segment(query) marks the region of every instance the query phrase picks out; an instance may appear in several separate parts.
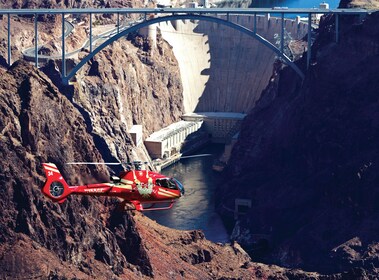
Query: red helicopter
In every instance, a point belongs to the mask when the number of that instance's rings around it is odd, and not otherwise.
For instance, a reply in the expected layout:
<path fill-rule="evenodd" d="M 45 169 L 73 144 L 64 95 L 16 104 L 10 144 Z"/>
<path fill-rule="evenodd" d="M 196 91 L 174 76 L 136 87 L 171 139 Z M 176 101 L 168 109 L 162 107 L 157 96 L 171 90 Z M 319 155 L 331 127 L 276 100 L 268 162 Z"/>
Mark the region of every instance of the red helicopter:
<path fill-rule="evenodd" d="M 121 172 L 120 177 L 111 176 L 111 182 L 74 186 L 69 186 L 64 179 L 55 164 L 51 163 L 42 163 L 47 179 L 42 189 L 42 193 L 55 202 L 62 203 L 65 201 L 68 195 L 73 194 L 97 196 L 105 196 L 118 197 L 124 199 L 122 206 L 124 209 L 126 203 L 132 203 L 137 211 L 155 210 L 163 210 L 170 209 L 175 201 L 184 194 L 184 187 L 177 179 L 168 177 L 158 173 L 146 170 L 142 170 L 142 163 L 138 161 L 133 163 L 134 167 L 128 166 L 127 170 Z"/>

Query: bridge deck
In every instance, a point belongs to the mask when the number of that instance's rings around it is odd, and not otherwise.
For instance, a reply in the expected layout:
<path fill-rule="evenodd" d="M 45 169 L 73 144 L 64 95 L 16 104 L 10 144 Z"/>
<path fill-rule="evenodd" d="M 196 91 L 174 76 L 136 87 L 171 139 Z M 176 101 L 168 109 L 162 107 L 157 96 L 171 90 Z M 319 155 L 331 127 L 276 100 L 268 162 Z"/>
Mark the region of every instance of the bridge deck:
<path fill-rule="evenodd" d="M 373 12 L 365 9 L 340 9 L 298 8 L 286 8 L 282 7 L 281 9 L 273 8 L 106 8 L 100 9 L 96 8 L 76 9 L 0 9 L 0 14 L 14 14 L 18 15 L 37 14 L 87 14 L 91 13 L 96 14 L 107 14 L 111 13 L 136 14 L 154 13 L 159 14 L 237 14 L 241 15 L 246 14 L 256 14 L 254 13 L 262 14 L 273 13 L 296 14 L 361 14 L 365 14 Z"/>

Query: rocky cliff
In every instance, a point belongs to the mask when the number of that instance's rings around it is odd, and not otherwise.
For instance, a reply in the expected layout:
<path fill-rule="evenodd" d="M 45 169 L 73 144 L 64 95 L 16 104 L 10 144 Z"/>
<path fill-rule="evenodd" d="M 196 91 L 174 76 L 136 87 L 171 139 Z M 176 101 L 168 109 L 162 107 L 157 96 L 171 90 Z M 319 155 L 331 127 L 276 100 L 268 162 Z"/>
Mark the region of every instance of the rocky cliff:
<path fill-rule="evenodd" d="M 124 40 L 113 44 L 98 55 L 76 75 L 76 81 L 69 90 L 70 98 L 75 105 L 79 107 L 89 126 L 95 138 L 99 140 L 95 144 L 110 151 L 103 151 L 103 157 L 114 160 L 129 161 L 135 159 L 150 160 L 143 146 L 135 147 L 135 143 L 131 143 L 128 131 L 134 124 L 142 125 L 144 137 L 180 119 L 183 111 L 183 103 L 182 88 L 177 63 L 169 48 L 168 44 L 161 40 L 157 41 L 158 47 L 153 49 L 145 39 L 137 36 L 132 39 L 137 48 L 131 42 Z M 48 67 L 47 72 L 51 71 L 52 67 Z"/>
<path fill-rule="evenodd" d="M 64 1 L 59 0 L 47 1 L 31 1 L 27 0 L 23 1 L 16 0 L 10 1 L 3 1 L 0 1 L 0 8 L 5 9 L 32 9 L 41 8 L 45 9 L 66 8 L 86 8 L 90 7 L 99 8 L 111 8 L 150 7 L 155 4 L 151 1 L 137 1 L 133 0 L 121 1 L 117 0 L 101 1 L 89 1 L 85 0 L 71 1 L 66 0 Z M 61 15 L 40 15 L 38 18 L 38 46 L 45 45 L 39 50 L 39 54 L 46 55 L 61 55 Z M 12 62 L 22 58 L 22 51 L 30 47 L 34 47 L 35 42 L 34 25 L 34 16 L 29 16 L 11 15 L 10 20 L 11 28 L 10 37 L 12 44 Z M 81 47 L 84 43 L 85 39 L 89 38 L 89 15 L 71 15 L 68 19 L 68 21 L 81 24 L 76 25 L 72 34 L 66 38 L 66 53 L 73 51 Z M 93 35 L 97 35 L 96 27 L 106 24 L 115 26 L 118 17 L 114 14 L 92 14 L 93 31 Z M 0 26 L 0 51 L 6 59 L 7 57 L 7 22 L 8 20 L 6 15 L 1 15 Z M 120 20 L 121 24 L 134 19 L 140 15 L 120 15 Z M 5 65 L 5 61 L 0 61 L 0 65 Z"/>
<path fill-rule="evenodd" d="M 163 228 L 137 213 L 135 217 L 129 212 L 125 213 L 117 211 L 117 200 L 89 197 L 71 197 L 62 205 L 54 204 L 44 197 L 40 190 L 45 180 L 41 167 L 41 162 L 55 162 L 70 184 L 85 183 L 108 180 L 109 172 L 105 167 L 64 165 L 69 161 L 131 160 L 146 157 L 143 147 L 136 147 L 131 140 L 128 130 L 132 124 L 142 124 L 146 134 L 177 120 L 182 110 L 181 85 L 175 60 L 166 43 L 158 40 L 156 49 L 152 50 L 148 41 L 133 34 L 129 41 L 124 40 L 103 51 L 79 72 L 75 82 L 69 86 L 61 85 L 59 77 L 59 65 L 52 62 L 38 69 L 25 62 L 17 61 L 8 69 L 2 69 L 0 80 L 0 153 L 2 157 L 0 164 L 0 279 L 34 278 L 45 279 L 140 279 L 148 278 L 165 279 L 171 278 L 204 279 L 239 276 L 248 279 L 253 275 L 249 256 L 236 244 L 232 246 L 215 245 L 205 240 L 201 231 L 181 232 Z M 26 34 L 30 23 L 27 19 L 20 19 L 21 24 L 15 27 L 25 26 Z M 14 36 L 15 42 L 23 42 L 21 37 Z M 22 49 L 23 44 L 16 44 L 16 48 Z"/>
<path fill-rule="evenodd" d="M 365 277 L 376 278 L 379 257 L 377 240 L 379 207 L 377 207 L 379 174 L 378 163 L 379 119 L 377 113 L 379 109 L 377 90 L 379 85 L 377 80 L 379 43 L 378 38 L 379 15 L 375 13 L 361 21 L 357 18 L 342 17 L 340 26 L 341 36 L 338 44 L 334 42 L 334 17 L 326 18 L 322 24 L 312 49 L 312 62 L 304 81 L 297 79 L 289 68 L 276 73 L 254 109 L 244 122 L 239 141 L 235 147 L 227 172 L 228 183 L 224 185 L 220 209 L 234 208 L 234 198 L 251 198 L 252 207 L 235 228 L 235 238 L 244 244 L 254 258 L 291 267 L 301 267 L 309 270 L 327 272 L 338 272 L 359 267 L 363 269 Z M 264 234 L 264 253 L 255 234 Z"/>
<path fill-rule="evenodd" d="M 103 167 L 64 165 L 68 161 L 126 160 L 144 157 L 144 150 L 133 144 L 127 132 L 131 124 L 142 124 L 147 133 L 176 120 L 182 109 L 181 88 L 176 61 L 166 43 L 159 40 L 157 49 L 152 50 L 148 41 L 133 35 L 128 41 L 123 40 L 104 50 L 78 73 L 76 81 L 67 88 L 60 84 L 56 65 L 52 63 L 38 69 L 25 62 L 17 61 L 9 69 L 1 68 L 0 85 L 0 274 L 1 279 L 35 278 L 40 279 L 258 279 L 327 279 L 319 274 L 253 263 L 239 244 L 225 245 L 211 243 L 198 231 L 176 231 L 159 226 L 139 213 L 123 213 L 116 210 L 117 201 L 103 198 L 71 196 L 64 205 L 54 204 L 42 196 L 40 189 L 45 179 L 41 166 L 41 162 L 55 162 L 71 184 L 107 180 L 110 171 Z M 376 98 L 372 88 L 376 87 L 375 75 L 376 43 L 368 34 L 375 32 L 376 17 L 372 16 L 370 25 L 356 25 L 347 29 L 343 39 L 348 41 L 345 48 L 331 43 L 327 31 L 320 39 L 312 70 L 302 86 L 288 70 L 273 79 L 256 110 L 246 123 L 240 146 L 237 150 L 234 167 L 229 170 L 231 176 L 238 174 L 234 184 L 256 186 L 249 189 L 247 193 L 234 188 L 236 192 L 225 189 L 230 198 L 254 194 L 255 201 L 250 227 L 248 221 L 241 223 L 241 230 L 255 228 L 260 232 L 272 228 L 272 239 L 284 258 L 272 257 L 284 264 L 316 267 L 314 260 L 331 252 L 334 264 L 342 270 L 358 265 L 364 268 L 334 275 L 332 279 L 355 279 L 371 273 L 376 265 L 377 245 L 372 238 L 376 229 L 376 184 L 375 145 L 377 138 Z M 27 20 L 20 19 L 19 29 L 25 33 L 12 32 L 16 48 L 23 48 L 31 38 Z M 352 66 L 348 68 L 345 60 L 336 59 L 333 66 L 328 64 L 336 51 L 352 58 Z M 349 39 L 350 33 L 356 33 L 357 27 L 362 37 L 360 41 Z M 326 85 L 336 83 L 333 95 Z M 337 165 L 333 165 L 335 153 L 341 158 Z M 48 27 L 44 27 L 47 39 L 52 38 Z M 36 2 L 22 1 L 24 5 L 41 5 Z M 319 211 L 311 211 L 319 205 L 328 205 Z M 325 215 L 333 218 L 329 228 Z M 342 133 L 352 126 L 356 132 Z M 338 100 L 344 100 L 343 106 L 338 107 Z M 0 50 L 6 54 L 3 43 Z M 323 107 L 316 106 L 321 99 Z M 237 165 L 237 159 L 246 164 Z M 294 204 L 286 204 L 291 198 Z M 314 89 L 316 81 L 321 84 Z M 278 106 L 282 100 L 285 107 Z M 268 173 L 271 181 L 266 181 Z"/>
<path fill-rule="evenodd" d="M 111 251 L 110 248 L 118 247 L 116 238 L 111 236 L 104 226 L 104 207 L 90 199 L 73 199 L 61 207 L 47 202 L 40 192 L 40 187 L 45 180 L 40 167 L 41 163 L 47 161 L 56 162 L 65 174 L 71 174 L 70 179 L 71 183 L 79 182 L 83 179 L 104 179 L 107 172 L 104 168 L 70 167 L 63 165 L 62 159 L 77 158 L 85 160 L 100 161 L 101 157 L 86 129 L 85 121 L 78 111 L 59 91 L 44 74 L 25 63 L 17 63 L 1 77 L 1 147 L 1 203 L 2 207 L 1 224 L 1 277 L 15 278 L 27 275 L 34 277 L 42 276 L 47 277 L 54 274 L 83 275 L 101 271 L 105 264 L 97 264 L 106 250 L 110 252 L 107 260 L 112 269 L 102 275 L 118 273 L 122 270 L 122 260 L 114 257 L 121 254 L 120 249 Z M 93 256 L 94 261 L 91 265 L 83 262 L 88 254 Z M 129 230 L 128 221 L 123 226 Z M 107 246 L 101 245 L 106 242 Z"/>
<path fill-rule="evenodd" d="M 46 179 L 41 168 L 41 162 L 55 162 L 71 184 L 105 180 L 109 172 L 103 167 L 96 167 L 65 165 L 65 161 L 75 159 L 81 161 L 102 161 L 104 151 L 100 151 L 96 144 L 96 140 L 81 109 L 61 92 L 43 72 L 24 62 L 17 62 L 0 77 L 0 154 L 2 158 L 0 162 L 0 279 L 34 278 L 39 279 L 143 279 L 151 278 L 160 279 L 200 279 L 231 278 L 237 276 L 244 279 L 250 279 L 259 268 L 254 269 L 249 257 L 238 244 L 230 245 L 216 245 L 204 239 L 204 235 L 199 231 L 176 231 L 160 226 L 138 213 L 118 211 L 116 206 L 119 201 L 101 198 L 71 196 L 64 204 L 54 204 L 43 196 L 40 189 Z"/>
<path fill-rule="evenodd" d="M 149 160 L 146 150 L 142 147 L 135 147 L 128 134 L 129 129 L 135 124 L 142 125 L 144 137 L 157 130 L 178 120 L 183 111 L 183 102 L 182 89 L 177 62 L 170 49 L 169 45 L 159 37 L 154 48 L 150 41 L 135 33 L 128 36 L 128 40 L 124 39 L 117 41 L 97 55 L 77 73 L 75 80 L 70 87 L 63 86 L 60 81 L 60 75 L 61 61 L 57 60 L 46 64 L 40 63 L 41 68 L 45 74 L 49 76 L 62 93 L 66 95 L 83 116 L 87 125 L 87 130 L 91 133 L 97 147 L 105 160 L 120 160 L 124 162 L 139 158 L 144 161 Z M 33 46 L 34 34 L 33 19 L 12 16 L 11 23 L 12 61 L 23 58 L 22 53 L 27 47 Z M 45 44 L 40 50 L 40 54 L 61 55 L 60 39 L 61 31 L 61 17 L 52 16 L 44 19 L 39 17 L 38 29 L 40 34 L 38 44 Z M 53 2 L 46 3 L 30 2 L 25 2 L 22 7 L 34 8 L 79 7 L 93 6 L 98 8 L 111 7 L 140 7 L 143 3 L 130 1 L 123 3 L 116 1 L 96 1 L 92 3 L 84 1 Z M 89 18 L 84 16 L 80 19 L 82 24 L 75 25 L 73 33 L 67 37 L 66 52 L 70 52 L 81 48 L 89 36 L 88 30 Z M 93 33 L 105 32 L 97 25 L 101 24 L 115 23 L 115 15 L 93 15 Z M 7 46 L 6 20 L 2 20 L 0 24 L 4 27 L 0 33 L 0 51 L 6 58 Z M 82 58 L 88 54 L 84 49 L 77 56 L 67 60 L 66 64 L 68 71 Z M 6 68 L 5 58 L 1 64 Z M 19 2 L 12 4 L 18 8 Z M 126 20 L 122 15 L 120 20 Z"/>
<path fill-rule="evenodd" d="M 340 3 L 339 7 L 342 8 L 358 8 L 373 9 L 377 9 L 379 8 L 379 4 L 378 0 L 364 0 L 366 1 L 360 0 L 341 0 Z"/>

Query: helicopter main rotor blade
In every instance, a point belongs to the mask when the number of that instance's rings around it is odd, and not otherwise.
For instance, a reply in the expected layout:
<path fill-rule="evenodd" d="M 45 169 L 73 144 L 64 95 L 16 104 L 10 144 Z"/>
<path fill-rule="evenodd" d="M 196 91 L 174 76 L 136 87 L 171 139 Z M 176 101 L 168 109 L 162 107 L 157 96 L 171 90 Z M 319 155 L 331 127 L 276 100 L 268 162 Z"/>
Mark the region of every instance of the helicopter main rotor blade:
<path fill-rule="evenodd" d="M 67 165 L 120 165 L 123 163 L 115 162 L 68 162 Z M 212 154 L 198 154 L 200 155 L 196 155 L 182 156 L 181 159 L 189 158 L 202 157 L 208 156 L 212 156 Z M 132 164 L 134 163 L 128 162 L 125 164 Z M 149 162 L 144 162 L 144 164 L 147 164 Z"/>
<path fill-rule="evenodd" d="M 202 157 L 208 156 L 212 156 L 212 154 L 201 154 L 197 155 L 192 155 L 186 156 L 182 156 L 181 159 L 187 158 Z"/>
<path fill-rule="evenodd" d="M 121 165 L 121 163 L 109 162 L 102 162 L 104 163 L 98 162 L 69 162 L 65 164 L 70 165 Z"/>

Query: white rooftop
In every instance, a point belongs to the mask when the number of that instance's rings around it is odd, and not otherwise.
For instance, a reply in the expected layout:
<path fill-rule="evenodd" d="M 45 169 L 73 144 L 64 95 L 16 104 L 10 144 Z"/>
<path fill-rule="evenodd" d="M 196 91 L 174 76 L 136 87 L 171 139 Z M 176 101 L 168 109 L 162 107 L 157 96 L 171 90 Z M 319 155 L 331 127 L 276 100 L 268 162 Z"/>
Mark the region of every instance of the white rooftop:
<path fill-rule="evenodd" d="M 150 135 L 145 141 L 156 142 L 160 142 L 170 137 L 174 134 L 175 134 L 179 131 L 191 126 L 195 124 L 200 122 L 188 121 L 180 121 L 175 123 L 174 123 Z"/>
<path fill-rule="evenodd" d="M 232 119 L 241 119 L 241 120 L 246 117 L 247 114 L 234 112 L 199 112 L 197 113 L 188 113 L 183 115 L 183 117 L 187 117 L 185 116 L 192 117 L 198 117 L 213 118 Z"/>
<path fill-rule="evenodd" d="M 133 125 L 129 131 L 129 133 L 135 133 L 142 132 L 142 125 Z"/>

